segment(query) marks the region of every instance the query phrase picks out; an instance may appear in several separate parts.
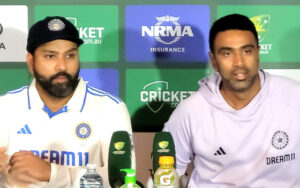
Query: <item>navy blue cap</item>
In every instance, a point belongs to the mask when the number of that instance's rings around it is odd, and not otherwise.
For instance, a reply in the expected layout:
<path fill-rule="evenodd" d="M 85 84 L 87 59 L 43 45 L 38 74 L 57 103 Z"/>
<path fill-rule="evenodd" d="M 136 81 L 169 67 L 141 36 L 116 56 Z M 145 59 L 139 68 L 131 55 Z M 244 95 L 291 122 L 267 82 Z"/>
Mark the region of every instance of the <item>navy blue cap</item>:
<path fill-rule="evenodd" d="M 77 43 L 79 47 L 83 42 L 79 37 L 79 35 L 78 31 L 74 25 L 69 21 L 63 17 L 57 16 L 53 16 L 55 17 L 47 17 L 44 19 L 36 23 L 30 28 L 27 41 L 27 46 L 26 48 L 28 52 L 33 53 L 39 46 L 43 44 L 54 40 L 61 39 L 68 40 Z"/>

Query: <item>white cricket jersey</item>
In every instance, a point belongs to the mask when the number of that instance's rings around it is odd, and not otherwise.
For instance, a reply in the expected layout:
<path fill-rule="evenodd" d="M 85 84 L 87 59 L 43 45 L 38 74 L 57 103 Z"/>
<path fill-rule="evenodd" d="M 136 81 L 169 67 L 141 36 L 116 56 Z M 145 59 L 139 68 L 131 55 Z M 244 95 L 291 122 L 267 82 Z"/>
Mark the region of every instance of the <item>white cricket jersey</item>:
<path fill-rule="evenodd" d="M 166 124 L 164 130 L 171 132 L 175 142 L 177 169 L 180 175 L 183 175 L 189 162 L 194 158 L 194 169 L 191 176 L 188 187 L 192 188 L 211 187 L 250 187 L 281 188 L 300 187 L 300 83 L 287 78 L 276 76 L 260 71 L 261 84 L 261 88 L 259 92 L 246 107 L 240 110 L 233 109 L 224 99 L 220 92 L 219 87 L 222 79 L 218 73 L 213 73 L 213 75 L 200 81 L 200 89 L 195 93 L 181 103 L 175 110 Z"/>
<path fill-rule="evenodd" d="M 6 187 L 62 187 L 66 188 L 70 187 L 74 188 L 79 187 L 79 180 L 86 170 L 85 167 L 87 163 L 95 163 L 99 167 L 97 170 L 104 180 L 105 187 L 109 187 L 108 174 L 108 152 L 111 137 L 114 131 L 125 130 L 132 136 L 132 132 L 130 118 L 125 104 L 119 99 L 107 93 L 89 86 L 81 79 L 72 97 L 66 105 L 60 110 L 54 114 L 46 107 L 40 98 L 35 86 L 35 80 L 31 83 L 30 87 L 26 86 L 14 91 L 9 92 L 5 95 L 0 97 L 1 114 L 0 137 L 0 146 L 7 146 L 7 155 L 11 155 L 17 151 L 28 150 L 47 161 L 51 161 L 51 175 L 50 182 L 37 183 L 36 185 L 28 185 L 22 184 L 8 174 L 1 174 L 0 185 Z M 132 168 L 135 168 L 135 154 L 132 149 Z"/>

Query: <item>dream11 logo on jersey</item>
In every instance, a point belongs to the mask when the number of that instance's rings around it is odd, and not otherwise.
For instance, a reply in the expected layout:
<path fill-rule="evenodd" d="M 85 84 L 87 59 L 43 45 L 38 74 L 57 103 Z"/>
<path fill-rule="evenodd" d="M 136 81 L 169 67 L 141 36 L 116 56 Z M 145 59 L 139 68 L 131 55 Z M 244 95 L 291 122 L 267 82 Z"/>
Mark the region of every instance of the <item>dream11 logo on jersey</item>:
<path fill-rule="evenodd" d="M 146 103 L 147 103 L 148 108 L 154 113 L 156 113 L 160 111 L 166 102 L 170 104 L 172 108 L 174 108 L 178 105 L 180 101 L 188 97 L 193 93 L 196 91 L 170 91 L 169 88 L 169 83 L 166 81 L 155 81 L 145 85 L 140 93 L 140 101 Z"/>
<path fill-rule="evenodd" d="M 147 27 L 149 26 L 142 26 L 142 37 L 154 37 L 159 43 L 167 45 L 171 45 L 176 43 L 177 42 L 183 37 L 194 37 L 194 35 L 191 26 L 185 25 L 187 26 L 180 26 L 179 21 L 180 17 L 176 17 L 167 15 L 160 17 L 156 17 L 157 23 L 153 26 Z M 150 52 L 168 52 L 183 53 L 187 52 L 184 46 L 180 47 L 176 46 L 178 47 L 152 47 L 150 48 Z"/>
<path fill-rule="evenodd" d="M 102 42 L 102 33 L 104 29 L 104 27 L 78 27 L 77 18 L 71 17 L 67 17 L 66 19 L 68 20 L 78 29 L 80 37 L 84 42 L 84 44 L 95 44 L 93 45 L 101 44 Z"/>
<path fill-rule="evenodd" d="M 260 54 L 269 54 L 272 49 L 272 44 L 264 44 L 262 43 L 266 36 L 268 32 L 270 23 L 270 15 L 260 15 L 252 17 L 250 19 L 254 24 L 258 34 L 258 38 L 261 49 L 260 50 Z"/>
<path fill-rule="evenodd" d="M 6 49 L 4 43 L 0 41 L 0 50 L 3 49 L 5 50 Z M 1 23 L 0 24 L 0 36 L 1 38 L 1 34 L 3 33 L 3 27 Z"/>

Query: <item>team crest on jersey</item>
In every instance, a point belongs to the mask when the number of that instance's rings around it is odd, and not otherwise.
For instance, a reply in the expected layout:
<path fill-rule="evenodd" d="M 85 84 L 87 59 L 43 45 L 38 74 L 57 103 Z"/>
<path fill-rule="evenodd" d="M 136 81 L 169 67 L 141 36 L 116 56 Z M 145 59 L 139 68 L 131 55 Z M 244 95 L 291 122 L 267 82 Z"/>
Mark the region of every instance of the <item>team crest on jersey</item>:
<path fill-rule="evenodd" d="M 92 131 L 90 126 L 86 123 L 82 123 L 76 126 L 76 130 L 75 131 L 77 136 L 81 139 L 86 139 L 90 136 Z"/>
<path fill-rule="evenodd" d="M 272 146 L 277 149 L 283 149 L 287 146 L 289 142 L 289 138 L 286 132 L 282 131 L 281 132 L 280 130 L 275 132 L 272 138 Z"/>

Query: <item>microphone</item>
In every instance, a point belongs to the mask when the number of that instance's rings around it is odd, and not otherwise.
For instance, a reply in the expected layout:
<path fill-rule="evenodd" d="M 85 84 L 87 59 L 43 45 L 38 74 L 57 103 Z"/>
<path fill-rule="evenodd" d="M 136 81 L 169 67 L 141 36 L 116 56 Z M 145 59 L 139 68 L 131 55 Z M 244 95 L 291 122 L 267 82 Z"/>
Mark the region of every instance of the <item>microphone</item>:
<path fill-rule="evenodd" d="M 126 169 L 131 168 L 131 142 L 130 137 L 127 131 L 117 131 L 112 134 L 110 145 L 109 148 L 108 165 L 108 169 L 109 183 L 112 188 L 120 186 L 124 184 L 125 173 L 121 172 L 120 173 L 120 169 Z"/>
<path fill-rule="evenodd" d="M 174 158 L 174 168 L 176 168 L 176 156 L 175 147 L 172 135 L 168 132 L 157 132 L 154 137 L 153 142 L 153 150 L 152 154 L 153 156 L 152 160 L 153 164 L 153 168 L 152 175 L 153 175 L 159 166 L 159 157 L 162 156 L 173 156 Z"/>

